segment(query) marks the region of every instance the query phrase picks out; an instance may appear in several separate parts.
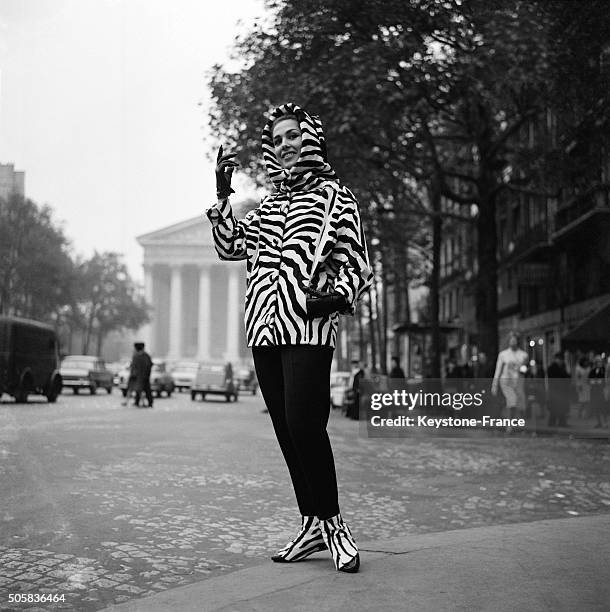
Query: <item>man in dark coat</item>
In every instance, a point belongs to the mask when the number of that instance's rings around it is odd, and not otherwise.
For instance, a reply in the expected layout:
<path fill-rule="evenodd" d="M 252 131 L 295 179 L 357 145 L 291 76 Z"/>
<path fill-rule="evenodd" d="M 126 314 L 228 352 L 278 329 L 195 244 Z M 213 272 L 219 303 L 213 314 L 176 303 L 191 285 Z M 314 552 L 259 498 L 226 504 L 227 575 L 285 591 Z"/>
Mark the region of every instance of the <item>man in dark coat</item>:
<path fill-rule="evenodd" d="M 153 398 L 150 383 L 150 376 L 153 364 L 151 358 L 148 353 L 144 350 L 145 344 L 137 341 L 134 345 L 135 350 L 130 367 L 130 388 L 135 391 L 135 406 L 139 406 L 141 392 L 145 393 L 149 408 L 153 408 Z"/>
<path fill-rule="evenodd" d="M 359 394 L 360 380 L 364 377 L 365 373 L 358 359 L 352 359 L 352 374 L 353 378 L 352 387 L 348 392 L 346 414 L 345 416 L 354 420 L 359 420 Z"/>
<path fill-rule="evenodd" d="M 565 368 L 563 354 L 558 351 L 554 356 L 554 360 L 549 366 L 547 371 L 549 388 L 548 397 L 548 402 L 549 418 L 548 425 L 553 426 L 566 427 L 570 404 L 569 405 L 570 397 L 569 382 L 570 376 Z"/>
<path fill-rule="evenodd" d="M 405 379 L 405 375 L 403 370 L 400 366 L 399 358 L 396 356 L 391 357 L 392 366 L 388 376 L 392 379 Z"/>

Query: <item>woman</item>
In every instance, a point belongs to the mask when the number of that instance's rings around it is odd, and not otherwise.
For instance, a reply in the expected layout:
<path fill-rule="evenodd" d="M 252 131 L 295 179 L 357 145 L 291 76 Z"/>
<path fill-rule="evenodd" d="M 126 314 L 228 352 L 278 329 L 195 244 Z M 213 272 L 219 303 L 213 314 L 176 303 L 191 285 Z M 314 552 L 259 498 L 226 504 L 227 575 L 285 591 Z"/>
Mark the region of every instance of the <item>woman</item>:
<path fill-rule="evenodd" d="M 590 395 L 589 374 L 591 370 L 591 367 L 586 357 L 581 357 L 578 361 L 575 367 L 575 385 L 577 394 L 578 410 L 578 417 L 580 418 L 587 417 L 587 408 L 590 402 Z"/>
<path fill-rule="evenodd" d="M 524 375 L 527 370 L 528 354 L 519 347 L 520 335 L 513 330 L 508 337 L 508 348 L 500 352 L 498 356 L 491 390 L 493 395 L 497 395 L 498 383 L 506 402 L 508 418 L 512 418 L 516 412 L 518 416 L 525 417 L 526 401 L 524 385 Z"/>
<path fill-rule="evenodd" d="M 606 370 L 603 359 L 601 355 L 597 355 L 594 359 L 594 365 L 591 369 L 588 375 L 590 386 L 590 398 L 592 413 L 597 417 L 597 422 L 594 428 L 607 428 L 608 424 L 608 403 L 605 395 L 606 377 Z"/>
<path fill-rule="evenodd" d="M 225 155 L 219 150 L 216 172 L 218 202 L 207 211 L 218 256 L 224 260 L 246 260 L 247 282 L 245 301 L 245 320 L 247 343 L 251 347 L 258 381 L 281 449 L 289 470 L 301 515 L 301 528 L 295 539 L 271 558 L 276 562 L 300 561 L 315 552 L 329 548 L 337 570 L 351 573 L 358 572 L 360 562 L 356 544 L 339 511 L 336 476 L 331 446 L 326 430 L 330 408 L 330 370 L 339 313 L 354 314 L 357 301 L 370 283 L 372 277 L 356 200 L 351 192 L 340 184 L 326 157 L 325 141 L 320 120 L 290 102 L 275 109 L 262 131 L 263 158 L 275 190 L 241 220 L 235 220 L 228 199 L 232 172 L 237 165 L 233 154 Z"/>

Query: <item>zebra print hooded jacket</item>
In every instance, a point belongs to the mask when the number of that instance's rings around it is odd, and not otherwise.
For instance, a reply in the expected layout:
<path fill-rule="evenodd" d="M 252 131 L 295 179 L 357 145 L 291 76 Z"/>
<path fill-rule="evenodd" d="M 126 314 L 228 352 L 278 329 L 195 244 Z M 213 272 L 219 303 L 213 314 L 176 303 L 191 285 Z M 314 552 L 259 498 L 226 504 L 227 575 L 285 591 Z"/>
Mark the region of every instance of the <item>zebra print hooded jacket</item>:
<path fill-rule="evenodd" d="M 346 313 L 354 314 L 357 301 L 370 284 L 372 277 L 356 199 L 350 190 L 340 184 L 326 157 L 325 141 L 320 120 L 291 103 L 278 107 L 271 115 L 263 130 L 262 143 L 264 161 L 276 191 L 263 199 L 259 206 L 239 221 L 234 216 L 227 198 L 205 211 L 212 224 L 213 241 L 221 260 L 246 260 L 247 278 L 245 313 L 246 340 L 249 347 L 305 344 L 335 346 L 338 318 L 338 313 L 312 319 L 307 316 L 305 286 L 342 293 L 349 305 Z M 273 123 L 279 117 L 288 114 L 296 115 L 302 134 L 302 147 L 297 163 L 289 170 L 283 168 L 276 158 L 272 140 Z M 312 270 L 316 252 L 320 253 L 316 269 Z"/>

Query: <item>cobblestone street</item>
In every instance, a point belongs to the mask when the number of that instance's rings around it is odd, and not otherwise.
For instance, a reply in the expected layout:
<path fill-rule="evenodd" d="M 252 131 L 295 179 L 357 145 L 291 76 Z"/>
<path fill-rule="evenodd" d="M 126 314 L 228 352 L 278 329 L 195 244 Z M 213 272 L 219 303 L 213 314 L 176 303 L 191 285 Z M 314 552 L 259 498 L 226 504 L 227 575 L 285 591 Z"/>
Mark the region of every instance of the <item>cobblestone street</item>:
<path fill-rule="evenodd" d="M 267 557 L 295 533 L 299 517 L 287 473 L 260 397 L 241 397 L 239 403 L 191 401 L 187 393 L 156 401 L 153 411 L 122 407 L 116 390 L 112 396 L 100 393 L 94 397 L 62 395 L 55 406 L 41 402 L 19 407 L 6 400 L 0 405 L 0 595 L 0 610 L 94 610 L 248 566 L 269 562 Z M 507 436 L 496 431 L 470 438 L 367 439 L 360 434 L 359 424 L 334 412 L 329 427 L 337 464 L 342 509 L 358 541 L 461 528 L 610 512 L 610 485 L 607 478 L 610 447 L 607 443 L 556 437 Z M 9 604 L 9 594 L 44 594 L 65 594 L 65 602 Z"/>

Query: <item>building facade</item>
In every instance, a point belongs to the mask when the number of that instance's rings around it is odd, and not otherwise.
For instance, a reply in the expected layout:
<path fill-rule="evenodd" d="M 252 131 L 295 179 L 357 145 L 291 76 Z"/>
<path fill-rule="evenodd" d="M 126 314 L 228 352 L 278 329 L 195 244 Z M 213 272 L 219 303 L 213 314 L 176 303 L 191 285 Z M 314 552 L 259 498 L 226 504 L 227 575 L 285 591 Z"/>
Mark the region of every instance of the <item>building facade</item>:
<path fill-rule="evenodd" d="M 548 364 L 555 353 L 563 350 L 587 352 L 601 346 L 599 342 L 592 343 L 583 336 L 579 345 L 578 330 L 592 317 L 608 312 L 606 329 L 610 330 L 610 193 L 609 184 L 610 163 L 606 153 L 593 168 L 589 183 L 575 188 L 568 186 L 562 189 L 560 199 L 524 193 L 507 193 L 499 203 L 496 221 L 497 230 L 498 291 L 498 335 L 501 348 L 505 348 L 505 342 L 510 330 L 518 330 L 523 338 L 523 346 L 538 364 Z M 476 356 L 476 327 L 473 284 L 477 273 L 475 236 L 464 240 L 465 223 L 452 221 L 445 232 L 441 252 L 440 324 L 452 324 L 458 327 L 447 339 L 445 358 L 464 363 Z M 610 349 L 610 331 L 601 344 L 607 353 Z M 569 345 L 563 340 L 570 337 Z"/>
<path fill-rule="evenodd" d="M 14 164 L 0 164 L 0 198 L 6 199 L 14 193 L 23 197 L 25 194 L 25 172 L 21 171 L 14 171 Z"/>

